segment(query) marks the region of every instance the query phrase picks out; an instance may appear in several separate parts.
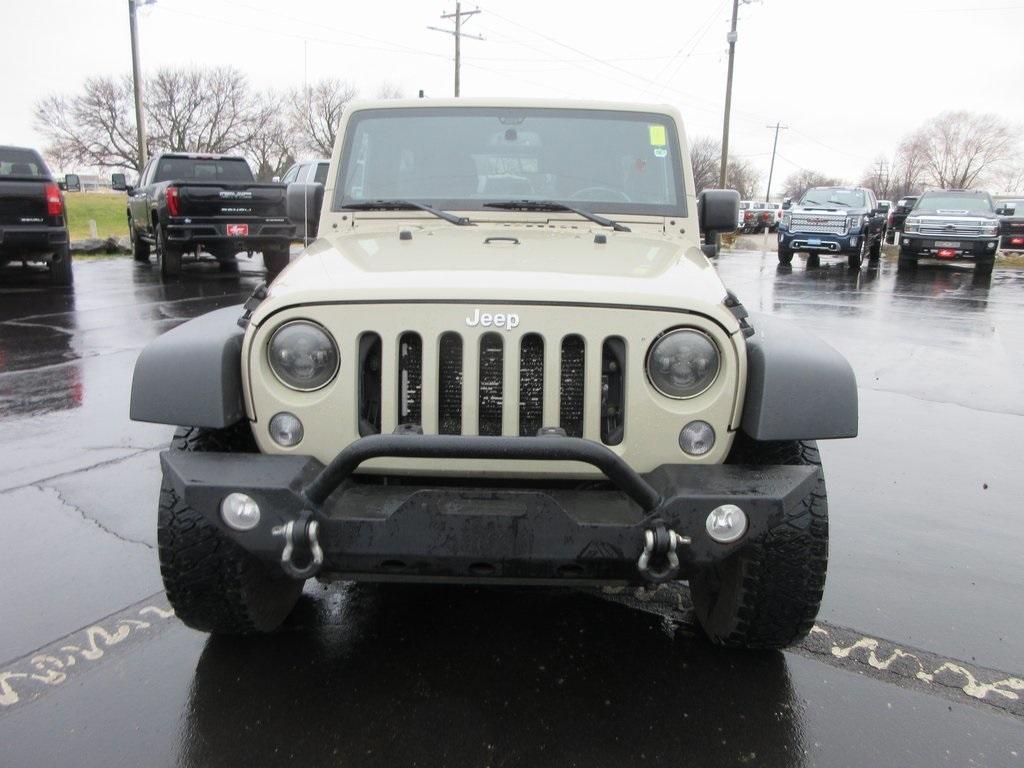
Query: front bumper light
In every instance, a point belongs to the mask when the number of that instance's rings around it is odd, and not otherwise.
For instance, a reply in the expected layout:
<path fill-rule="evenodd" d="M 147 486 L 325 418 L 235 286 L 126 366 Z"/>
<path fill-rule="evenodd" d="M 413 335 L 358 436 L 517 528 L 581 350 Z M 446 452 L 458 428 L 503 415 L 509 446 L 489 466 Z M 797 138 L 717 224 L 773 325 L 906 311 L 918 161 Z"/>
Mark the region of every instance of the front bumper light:
<path fill-rule="evenodd" d="M 313 391 L 326 386 L 337 374 L 340 363 L 339 351 L 333 339 L 325 329 L 311 321 L 298 320 L 285 323 L 274 332 L 269 341 L 267 349 L 270 367 L 274 374 L 285 386 L 298 391 Z"/>
<path fill-rule="evenodd" d="M 653 342 L 648 352 L 646 363 L 648 377 L 653 387 L 663 395 L 676 399 L 685 399 L 697 396 L 707 390 L 714 382 L 720 369 L 720 356 L 718 348 L 712 339 L 703 332 L 690 328 L 677 328 L 666 332 Z"/>

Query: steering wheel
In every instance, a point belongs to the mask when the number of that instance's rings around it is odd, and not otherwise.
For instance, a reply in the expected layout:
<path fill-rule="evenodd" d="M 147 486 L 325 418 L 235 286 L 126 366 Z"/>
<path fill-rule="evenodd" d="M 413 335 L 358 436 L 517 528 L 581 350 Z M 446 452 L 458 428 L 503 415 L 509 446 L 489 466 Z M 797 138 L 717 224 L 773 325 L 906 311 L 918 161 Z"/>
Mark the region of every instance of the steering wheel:
<path fill-rule="evenodd" d="M 632 200 L 626 193 L 621 190 L 602 186 L 593 186 L 580 189 L 571 194 L 568 199 L 573 200 L 578 200 L 584 197 L 588 198 L 595 193 L 610 193 L 612 197 L 622 202 L 630 203 Z"/>

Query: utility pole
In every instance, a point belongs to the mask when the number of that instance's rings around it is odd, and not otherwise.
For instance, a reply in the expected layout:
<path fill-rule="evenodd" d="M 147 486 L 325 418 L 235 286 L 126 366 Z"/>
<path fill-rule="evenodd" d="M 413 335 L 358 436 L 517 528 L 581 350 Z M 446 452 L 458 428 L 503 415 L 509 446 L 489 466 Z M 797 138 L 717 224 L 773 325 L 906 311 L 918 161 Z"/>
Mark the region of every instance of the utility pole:
<path fill-rule="evenodd" d="M 720 187 L 725 188 L 726 183 L 731 103 L 732 84 L 733 78 L 735 46 L 737 39 L 737 31 L 738 9 L 741 0 L 733 0 L 733 5 L 730 31 L 726 37 L 729 44 L 729 54 L 723 128 L 722 149 L 720 168 Z M 754 0 L 742 0 L 744 5 Z"/>
<path fill-rule="evenodd" d="M 142 82 L 136 12 L 138 5 L 148 5 L 156 2 L 156 0 L 128 0 L 133 74 L 133 79 L 137 134 L 140 161 L 139 172 L 141 172 L 147 161 L 146 133 L 142 97 Z"/>
<path fill-rule="evenodd" d="M 480 13 L 479 9 L 463 12 L 461 10 L 461 2 L 457 0 L 454 13 L 442 14 L 441 19 L 454 19 L 454 30 L 431 26 L 426 27 L 431 30 L 453 35 L 455 43 L 454 66 L 454 97 L 460 96 L 461 39 L 463 36 L 478 40 L 485 40 L 483 36 L 468 34 L 462 31 L 463 16 L 468 18 Z"/>
<path fill-rule="evenodd" d="M 767 185 L 765 200 L 766 203 L 769 202 L 774 166 L 779 133 L 780 129 L 788 129 L 788 126 L 782 126 L 780 122 L 776 122 L 775 126 L 765 126 L 770 129 L 774 128 L 775 133 L 774 138 L 770 169 Z"/>

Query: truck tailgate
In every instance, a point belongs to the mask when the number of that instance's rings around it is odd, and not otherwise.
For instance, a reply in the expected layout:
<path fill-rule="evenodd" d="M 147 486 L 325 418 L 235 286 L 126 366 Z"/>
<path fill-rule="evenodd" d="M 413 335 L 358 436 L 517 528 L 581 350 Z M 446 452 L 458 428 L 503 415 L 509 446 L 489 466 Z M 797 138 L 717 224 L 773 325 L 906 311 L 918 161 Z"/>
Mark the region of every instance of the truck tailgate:
<path fill-rule="evenodd" d="M 182 184 L 174 183 L 179 189 L 181 216 L 210 217 L 235 216 L 241 218 L 254 217 L 285 217 L 287 212 L 285 186 L 274 184 L 236 184 L 187 182 Z"/>
<path fill-rule="evenodd" d="M 45 190 L 46 180 L 6 180 L 0 182 L 0 226 L 7 225 L 40 224 L 48 223 Z"/>

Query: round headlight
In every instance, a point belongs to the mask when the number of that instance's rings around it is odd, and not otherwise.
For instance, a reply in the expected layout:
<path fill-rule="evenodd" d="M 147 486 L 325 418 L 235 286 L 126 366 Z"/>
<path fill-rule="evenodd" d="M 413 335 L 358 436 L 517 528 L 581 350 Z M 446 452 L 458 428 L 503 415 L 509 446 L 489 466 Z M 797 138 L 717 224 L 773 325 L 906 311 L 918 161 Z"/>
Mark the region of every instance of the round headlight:
<path fill-rule="evenodd" d="M 662 394 L 670 398 L 683 399 L 693 397 L 707 390 L 715 380 L 720 367 L 720 359 L 718 349 L 714 342 L 704 333 L 693 329 L 677 329 L 665 333 L 652 344 L 647 357 L 647 373 L 652 385 Z"/>
<path fill-rule="evenodd" d="M 339 368 L 339 352 L 331 336 L 320 326 L 308 321 L 299 320 L 286 323 L 275 331 L 268 344 L 268 355 L 271 369 L 280 381 L 290 388 L 302 391 L 309 391 L 321 388 L 333 379 Z"/>

